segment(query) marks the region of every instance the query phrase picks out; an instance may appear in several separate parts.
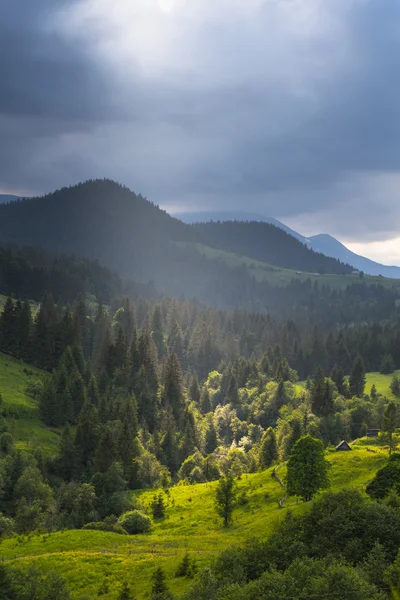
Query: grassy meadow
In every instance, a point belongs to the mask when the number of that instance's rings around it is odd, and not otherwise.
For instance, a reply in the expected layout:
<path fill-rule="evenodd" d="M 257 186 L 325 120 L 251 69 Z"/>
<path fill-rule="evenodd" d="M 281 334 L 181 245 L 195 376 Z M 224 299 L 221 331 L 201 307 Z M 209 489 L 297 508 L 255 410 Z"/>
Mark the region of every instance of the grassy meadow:
<path fill-rule="evenodd" d="M 241 502 L 235 511 L 233 526 L 227 530 L 223 529 L 214 509 L 215 482 L 190 486 L 179 485 L 172 488 L 166 496 L 167 506 L 165 518 L 154 523 L 153 530 L 146 535 L 126 536 L 112 533 L 92 531 L 68 531 L 36 536 L 10 538 L 1 544 L 0 555 L 5 561 L 24 569 L 33 563 L 45 571 L 54 569 L 65 577 L 70 588 L 73 600 L 84 597 L 94 598 L 105 578 L 109 583 L 109 593 L 102 597 L 111 599 L 117 597 L 120 583 L 125 579 L 131 584 L 139 599 L 149 598 L 151 574 L 159 564 L 165 569 L 171 590 L 180 595 L 190 584 L 190 580 L 174 577 L 176 567 L 187 550 L 195 558 L 199 567 L 205 566 L 222 550 L 252 537 L 265 538 L 270 534 L 289 509 L 296 513 L 306 511 L 308 505 L 290 498 L 282 510 L 277 506 L 284 493 L 277 481 L 272 477 L 273 468 L 264 472 L 242 476 L 238 483 L 238 491 Z M 347 486 L 363 488 L 387 459 L 387 450 L 379 447 L 359 444 L 350 452 L 327 454 L 331 465 L 331 486 L 334 491 Z M 145 507 L 149 507 L 154 491 L 140 491 L 135 494 Z M 281 467 L 278 474 L 282 479 L 285 475 L 285 467 Z"/>
<path fill-rule="evenodd" d="M 267 280 L 270 284 L 279 286 L 288 285 L 293 279 L 297 279 L 301 281 L 306 281 L 310 279 L 313 284 L 316 280 L 322 285 L 328 285 L 333 289 L 344 289 L 349 285 L 360 282 L 360 278 L 358 274 L 335 275 L 331 274 L 320 275 L 306 272 L 300 272 L 270 265 L 243 255 L 218 249 L 199 243 L 192 244 L 184 242 L 178 242 L 177 246 L 195 246 L 198 251 L 206 257 L 212 259 L 218 259 L 231 268 L 245 266 L 249 269 L 250 274 L 259 282 Z M 400 280 L 366 275 L 363 281 L 369 284 L 381 284 L 389 288 L 400 288 Z"/>
<path fill-rule="evenodd" d="M 16 442 L 17 448 L 32 449 L 39 447 L 45 452 L 54 454 L 57 450 L 59 441 L 59 432 L 51 430 L 43 425 L 40 419 L 37 400 L 27 394 L 26 389 L 31 379 L 39 376 L 43 373 L 30 365 L 25 364 L 8 356 L 0 354 L 0 391 L 2 395 L 6 423 Z"/>

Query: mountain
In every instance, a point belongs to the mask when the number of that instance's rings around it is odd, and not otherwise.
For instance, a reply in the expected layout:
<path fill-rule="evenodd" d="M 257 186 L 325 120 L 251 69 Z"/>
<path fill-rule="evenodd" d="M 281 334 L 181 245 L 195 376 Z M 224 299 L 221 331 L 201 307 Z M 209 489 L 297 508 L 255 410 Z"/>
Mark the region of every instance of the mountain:
<path fill-rule="evenodd" d="M 274 225 L 257 222 L 211 223 L 207 225 L 189 225 L 172 216 L 140 195 L 119 184 L 109 180 L 92 180 L 40 197 L 22 199 L 16 202 L 0 205 L 0 243 L 19 246 L 39 246 L 59 254 L 71 254 L 97 260 L 102 264 L 116 270 L 123 276 L 139 282 L 153 281 L 159 291 L 175 297 L 182 295 L 193 297 L 213 305 L 226 307 L 243 306 L 260 311 L 281 309 L 284 303 L 281 292 L 274 290 L 276 282 L 255 278 L 251 268 L 251 259 L 265 262 L 264 271 L 269 272 L 282 268 L 313 273 L 350 273 L 352 269 L 336 260 L 314 252 L 292 236 Z M 231 253 L 232 261 L 223 261 L 217 249 Z M 285 302 L 291 307 L 293 291 L 288 290 Z M 289 284 L 296 274 L 290 277 L 290 272 L 286 275 L 285 284 Z M 236 259 L 238 254 L 248 257 L 246 261 Z M 305 297 L 310 292 L 304 289 Z"/>
<path fill-rule="evenodd" d="M 394 266 L 386 266 L 359 255 L 358 255 L 347 248 L 335 238 L 327 234 L 321 234 L 310 237 L 311 246 L 314 251 L 323 253 L 324 255 L 336 258 L 353 266 L 358 270 L 370 275 L 381 275 L 390 278 L 396 278 L 400 279 L 400 267 Z"/>
<path fill-rule="evenodd" d="M 308 239 L 303 236 L 280 221 L 272 217 L 268 217 L 257 213 L 253 213 L 237 211 L 232 211 L 230 212 L 190 212 L 174 213 L 173 215 L 185 223 L 192 224 L 214 221 L 215 222 L 235 221 L 246 222 L 261 222 L 268 223 L 283 230 L 308 246 L 310 245 Z"/>
<path fill-rule="evenodd" d="M 254 221 L 268 223 L 273 225 L 283 230 L 317 253 L 321 253 L 326 256 L 337 259 L 343 263 L 351 265 L 357 270 L 362 271 L 366 274 L 374 276 L 381 275 L 388 278 L 400 279 L 400 267 L 394 266 L 387 266 L 379 263 L 355 253 L 350 250 L 339 241 L 328 234 L 319 234 L 314 236 L 306 237 L 292 229 L 280 221 L 272 217 L 268 217 L 257 213 L 235 212 L 214 212 L 191 212 L 179 213 L 175 215 L 186 223 L 191 223 L 196 224 L 200 222 L 223 221 Z"/>
<path fill-rule="evenodd" d="M 321 273 L 342 274 L 351 273 L 352 268 L 331 257 L 327 257 L 310 249 L 290 234 L 272 224 L 256 221 L 230 221 L 216 222 L 212 221 L 205 223 L 195 223 L 191 226 L 198 235 L 198 239 L 208 246 L 246 256 L 255 260 L 284 268 L 315 273 Z"/>

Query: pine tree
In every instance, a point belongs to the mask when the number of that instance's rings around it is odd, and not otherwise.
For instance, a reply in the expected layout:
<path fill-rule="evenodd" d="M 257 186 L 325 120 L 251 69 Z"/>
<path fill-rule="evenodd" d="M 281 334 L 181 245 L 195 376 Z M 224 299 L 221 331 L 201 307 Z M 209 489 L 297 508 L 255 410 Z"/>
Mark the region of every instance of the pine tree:
<path fill-rule="evenodd" d="M 59 452 L 56 464 L 57 464 L 57 474 L 65 481 L 71 481 L 75 475 L 77 470 L 77 453 L 73 437 L 69 426 L 66 426 L 61 437 Z"/>
<path fill-rule="evenodd" d="M 206 431 L 205 444 L 205 451 L 206 455 L 213 453 L 218 446 L 218 438 L 216 430 L 212 420 L 212 418 L 209 423 L 209 425 Z"/>
<path fill-rule="evenodd" d="M 212 410 L 209 392 L 206 386 L 204 386 L 201 395 L 200 405 L 200 409 L 203 415 L 208 413 Z"/>
<path fill-rule="evenodd" d="M 164 572 L 162 568 L 158 567 L 155 571 L 152 577 L 153 584 L 152 582 L 151 600 L 172 600 L 172 595 L 169 591 L 166 582 L 166 577 Z"/>
<path fill-rule="evenodd" d="M 355 360 L 349 382 L 351 396 L 363 397 L 366 382 L 365 371 L 363 362 L 361 356 L 358 356 Z"/>
<path fill-rule="evenodd" d="M 395 368 L 394 362 L 392 357 L 390 354 L 386 354 L 382 359 L 380 366 L 380 373 L 388 375 L 388 374 L 392 374 Z"/>
<path fill-rule="evenodd" d="M 189 397 L 197 406 L 200 402 L 201 395 L 200 391 L 198 379 L 196 374 L 195 373 L 192 377 L 191 382 L 189 388 Z"/>
<path fill-rule="evenodd" d="M 390 387 L 391 390 L 394 396 L 398 397 L 396 398 L 400 397 L 400 379 L 398 376 L 394 375 L 391 382 Z"/>
<path fill-rule="evenodd" d="M 92 463 L 92 462 L 97 445 L 99 436 L 99 430 L 98 413 L 96 407 L 87 400 L 83 406 L 78 420 L 75 437 L 75 443 L 78 450 L 81 463 L 85 468 Z"/>
<path fill-rule="evenodd" d="M 117 600 L 134 600 L 134 597 L 131 591 L 130 587 L 126 581 L 124 581 L 122 585 L 122 587 L 118 595 Z"/>
<path fill-rule="evenodd" d="M 16 337 L 16 320 L 14 303 L 10 297 L 8 297 L 5 304 L 2 312 L 0 315 L 0 351 L 6 353 L 12 353 L 15 351 Z"/>
<path fill-rule="evenodd" d="M 319 366 L 314 377 L 311 388 L 311 405 L 312 411 L 315 415 L 319 416 L 324 413 L 325 401 L 325 396 L 326 388 L 325 379 L 321 368 Z"/>
<path fill-rule="evenodd" d="M 166 352 L 166 346 L 164 336 L 162 318 L 160 307 L 158 304 L 154 309 L 152 317 L 151 324 L 152 335 L 153 341 L 157 349 L 158 357 L 160 360 L 165 356 Z"/>
<path fill-rule="evenodd" d="M 179 428 L 183 425 L 183 421 L 185 405 L 181 368 L 176 354 L 172 353 L 168 355 L 164 373 L 164 397 L 163 401 L 165 406 L 170 406 L 176 423 Z"/>

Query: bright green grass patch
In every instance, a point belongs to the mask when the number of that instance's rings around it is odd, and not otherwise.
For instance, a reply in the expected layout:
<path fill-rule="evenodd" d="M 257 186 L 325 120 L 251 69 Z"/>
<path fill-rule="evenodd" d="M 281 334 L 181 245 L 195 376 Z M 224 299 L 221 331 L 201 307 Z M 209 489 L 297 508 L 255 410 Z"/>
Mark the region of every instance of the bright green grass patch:
<path fill-rule="evenodd" d="M 59 433 L 45 427 L 40 420 L 37 400 L 28 395 L 25 390 L 31 378 L 40 376 L 43 372 L 33 367 L 25 364 L 7 355 L 0 354 L 0 390 L 2 395 L 4 408 L 6 412 L 6 423 L 16 442 L 17 448 L 34 449 L 40 446 L 43 451 L 54 454 L 57 450 L 59 442 Z"/>
<path fill-rule="evenodd" d="M 0 548 L 0 555 L 12 564 L 21 568 L 33 563 L 44 570 L 54 569 L 66 578 L 74 600 L 85 594 L 95 598 L 101 584 L 106 576 L 110 586 L 110 593 L 103 598 L 117 598 L 120 583 L 126 577 L 140 599 L 149 598 L 151 576 L 156 566 L 162 566 L 166 572 L 169 586 L 174 593 L 181 594 L 190 584 L 190 580 L 173 577 L 177 566 L 186 551 L 196 558 L 199 567 L 205 566 L 224 549 L 252 537 L 267 538 L 282 519 L 289 508 L 298 515 L 306 511 L 309 505 L 291 497 L 283 509 L 278 508 L 278 502 L 284 495 L 282 488 L 272 476 L 273 469 L 264 472 L 244 476 L 238 481 L 239 497 L 244 491 L 247 503 L 241 505 L 235 510 L 233 526 L 225 531 L 214 511 L 215 482 L 190 486 L 176 486 L 170 490 L 167 501 L 166 517 L 156 522 L 151 533 L 143 535 L 128 536 L 96 531 L 69 531 L 28 538 L 4 540 Z M 332 453 L 327 456 L 332 466 L 330 476 L 332 489 L 336 491 L 348 486 L 363 489 L 387 460 L 388 454 L 381 447 L 372 452 L 365 447 L 355 447 L 351 452 Z M 150 504 L 154 491 L 140 491 L 135 494 L 146 507 Z M 279 477 L 285 478 L 285 466 L 279 468 Z"/>
<path fill-rule="evenodd" d="M 370 394 L 371 388 L 374 383 L 378 393 L 382 394 L 382 395 L 391 400 L 395 400 L 395 397 L 391 391 L 390 386 L 393 376 L 396 375 L 400 377 L 400 370 L 398 370 L 393 373 L 389 375 L 384 375 L 377 372 L 371 372 L 366 374 L 366 380 L 365 393 Z M 306 385 L 306 381 L 300 381 L 295 384 L 296 393 L 299 395 L 304 391 Z"/>
<path fill-rule="evenodd" d="M 360 278 L 358 274 L 351 274 L 341 275 L 329 274 L 321 275 L 313 273 L 303 272 L 287 269 L 271 265 L 267 263 L 259 261 L 243 255 L 218 249 L 198 243 L 177 242 L 176 245 L 183 247 L 189 246 L 194 247 L 207 258 L 220 260 L 229 267 L 233 268 L 242 266 L 246 266 L 253 277 L 258 281 L 268 281 L 270 284 L 280 286 L 287 285 L 294 279 L 305 282 L 310 279 L 313 284 L 316 280 L 322 285 L 327 285 L 334 289 L 344 289 L 349 285 L 360 282 Z M 364 276 L 363 282 L 370 284 L 380 284 L 386 287 L 400 290 L 400 280 L 374 276 Z"/>
<path fill-rule="evenodd" d="M 395 398 L 390 388 L 390 384 L 394 375 L 400 376 L 400 369 L 394 373 L 389 375 L 384 375 L 377 372 L 367 373 L 366 376 L 366 393 L 370 393 L 371 388 L 374 383 L 378 392 L 390 399 L 394 400 Z"/>

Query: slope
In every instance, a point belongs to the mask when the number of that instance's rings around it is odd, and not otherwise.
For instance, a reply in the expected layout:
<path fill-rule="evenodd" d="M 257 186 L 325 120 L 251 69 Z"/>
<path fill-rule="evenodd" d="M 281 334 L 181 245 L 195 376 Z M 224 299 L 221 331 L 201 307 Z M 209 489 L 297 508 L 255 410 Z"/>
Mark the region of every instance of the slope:
<path fill-rule="evenodd" d="M 180 593 L 191 584 L 189 579 L 174 577 L 177 565 L 187 550 L 195 559 L 199 567 L 205 566 L 222 550 L 252 537 L 266 538 L 285 515 L 288 509 L 297 514 L 305 511 L 309 505 L 290 499 L 283 510 L 278 507 L 278 502 L 282 497 L 282 489 L 269 471 L 242 476 L 238 482 L 239 496 L 245 498 L 236 510 L 233 527 L 227 530 L 223 529 L 214 511 L 214 493 L 216 482 L 189 486 L 178 486 L 170 489 L 167 498 L 166 519 L 156 522 L 150 535 L 124 536 L 111 533 L 92 531 L 67 531 L 41 536 L 19 537 L 6 540 L 2 543 L 0 553 L 4 559 L 19 567 L 23 567 L 33 563 L 44 570 L 54 569 L 66 577 L 74 600 L 84 595 L 94 597 L 106 577 L 111 593 L 102 596 L 106 599 L 114 598 L 122 580 L 126 577 L 140 600 L 149 597 L 151 575 L 156 567 L 161 566 L 166 570 L 168 584 L 173 592 Z M 338 490 L 346 486 L 363 488 L 387 459 L 387 450 L 374 447 L 375 452 L 369 452 L 366 446 L 361 446 L 348 453 L 334 453 L 327 456 L 332 465 L 331 476 L 332 490 Z M 149 507 L 154 491 L 138 492 L 139 500 Z M 282 478 L 285 474 L 283 469 L 279 473 Z"/>
<path fill-rule="evenodd" d="M 390 278 L 400 278 L 400 267 L 384 265 L 362 256 L 355 253 L 350 250 L 334 237 L 327 234 L 320 234 L 308 237 L 308 238 L 292 229 L 282 222 L 274 218 L 255 213 L 239 212 L 212 212 L 190 212 L 176 213 L 175 216 L 186 223 L 195 223 L 215 221 L 254 221 L 268 223 L 277 227 L 283 230 L 317 253 L 321 253 L 328 257 L 334 258 L 344 263 L 352 266 L 356 269 L 370 275 L 377 276 L 381 275 Z"/>
<path fill-rule="evenodd" d="M 59 432 L 45 427 L 40 419 L 37 399 L 27 392 L 28 385 L 36 382 L 44 374 L 30 365 L 26 365 L 8 355 L 0 354 L 0 390 L 3 400 L 2 409 L 7 427 L 15 439 L 17 448 L 34 450 L 39 447 L 46 453 L 55 454 L 58 448 L 59 440 Z"/>
<path fill-rule="evenodd" d="M 169 289 L 177 288 L 178 293 L 196 291 L 197 279 L 204 279 L 204 284 L 209 284 L 210 276 L 218 277 L 211 262 L 205 263 L 198 253 L 184 253 L 171 242 L 193 241 L 239 253 L 287 268 L 338 273 L 349 272 L 350 268 L 322 255 L 315 254 L 299 242 L 276 227 L 259 223 L 236 223 L 233 236 L 229 231 L 229 224 L 214 224 L 211 229 L 184 224 L 125 187 L 109 180 L 95 180 L 60 190 L 44 197 L 27 199 L 0 206 L 0 241 L 22 245 L 42 245 L 56 252 L 71 253 L 97 259 L 106 265 L 117 269 L 123 274 L 142 280 L 154 279 L 155 283 Z"/>
<path fill-rule="evenodd" d="M 244 222 L 229 221 L 225 222 L 212 222 L 195 224 L 191 226 L 198 236 L 198 240 L 206 245 L 246 256 L 253 259 L 289 269 L 324 273 L 345 274 L 351 272 L 351 267 L 336 260 L 314 252 L 292 236 L 273 225 L 261 222 Z"/>
<path fill-rule="evenodd" d="M 383 265 L 369 259 L 356 254 L 350 250 L 340 242 L 333 237 L 327 234 L 320 234 L 309 238 L 312 247 L 316 252 L 320 252 L 327 256 L 332 257 L 352 265 L 357 269 L 371 275 L 382 276 L 390 278 L 400 278 L 400 267 Z"/>

